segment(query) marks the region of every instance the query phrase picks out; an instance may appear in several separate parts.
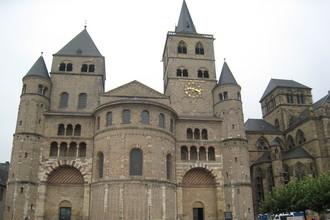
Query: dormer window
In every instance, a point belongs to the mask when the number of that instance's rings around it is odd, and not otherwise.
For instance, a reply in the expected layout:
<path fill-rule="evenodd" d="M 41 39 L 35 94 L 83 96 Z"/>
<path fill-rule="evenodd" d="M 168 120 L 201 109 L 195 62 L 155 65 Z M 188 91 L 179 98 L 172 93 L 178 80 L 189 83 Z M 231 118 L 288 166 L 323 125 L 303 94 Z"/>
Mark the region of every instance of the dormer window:
<path fill-rule="evenodd" d="M 196 45 L 195 50 L 195 54 L 198 55 L 204 55 L 204 50 L 203 46 L 201 42 L 198 42 Z"/>
<path fill-rule="evenodd" d="M 180 41 L 178 47 L 177 48 L 177 52 L 180 54 L 187 54 L 187 47 L 185 42 L 184 41 Z"/>

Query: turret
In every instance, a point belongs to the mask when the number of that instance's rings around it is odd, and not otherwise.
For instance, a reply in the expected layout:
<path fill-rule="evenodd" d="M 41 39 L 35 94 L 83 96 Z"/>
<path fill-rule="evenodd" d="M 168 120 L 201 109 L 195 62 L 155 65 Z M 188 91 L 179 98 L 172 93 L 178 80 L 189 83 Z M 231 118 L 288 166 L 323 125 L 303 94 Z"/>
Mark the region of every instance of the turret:
<path fill-rule="evenodd" d="M 29 220 L 34 212 L 36 201 L 38 177 L 38 171 L 40 156 L 43 140 L 44 112 L 48 110 L 49 106 L 49 96 L 51 89 L 51 85 L 50 78 L 43 58 L 41 55 L 39 58 L 23 78 L 23 85 L 17 121 L 16 131 L 14 135 L 12 154 L 10 169 L 8 180 L 8 189 L 6 199 L 7 210 L 5 213 L 5 219 L 26 219 L 27 216 Z"/>
<path fill-rule="evenodd" d="M 226 61 L 225 61 L 223 65 L 219 81 L 217 85 L 213 90 L 214 108 L 215 115 L 223 119 L 223 139 L 241 138 L 245 139 L 244 124 L 241 97 L 241 88 L 235 79 Z"/>

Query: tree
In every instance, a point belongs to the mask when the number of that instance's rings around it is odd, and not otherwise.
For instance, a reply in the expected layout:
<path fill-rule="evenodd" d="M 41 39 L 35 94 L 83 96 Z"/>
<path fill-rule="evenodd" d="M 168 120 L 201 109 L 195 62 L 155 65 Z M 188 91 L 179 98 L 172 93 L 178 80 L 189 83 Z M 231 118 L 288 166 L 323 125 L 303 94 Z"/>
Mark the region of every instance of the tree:
<path fill-rule="evenodd" d="M 330 209 L 330 174 L 324 174 L 316 178 L 305 178 L 299 181 L 292 181 L 288 184 L 284 186 L 276 188 L 266 195 L 264 201 L 262 201 L 260 211 L 263 213 L 267 213 L 276 214 L 285 212 L 300 211 L 304 211 L 304 212 L 308 209 L 315 211 L 319 213 L 324 213 L 328 209 Z"/>

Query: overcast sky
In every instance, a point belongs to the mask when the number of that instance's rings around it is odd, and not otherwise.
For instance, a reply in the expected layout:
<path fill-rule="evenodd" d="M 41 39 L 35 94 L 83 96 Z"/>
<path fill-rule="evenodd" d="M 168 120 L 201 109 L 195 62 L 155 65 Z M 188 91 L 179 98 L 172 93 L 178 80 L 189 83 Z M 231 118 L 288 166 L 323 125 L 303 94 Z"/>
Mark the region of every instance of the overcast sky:
<path fill-rule="evenodd" d="M 10 160 L 10 156 L 22 82 L 22 78 L 40 55 L 42 50 L 49 70 L 51 65 L 52 56 L 83 29 L 84 24 L 87 19 L 87 29 L 101 53 L 105 56 L 107 74 L 106 91 L 133 80 L 137 80 L 163 93 L 161 58 L 167 31 L 174 31 L 180 12 L 182 0 L 92 0 L 0 0 L 0 62 L 1 70 L 0 93 L 1 98 L 0 131 L 0 162 Z M 315 101 L 327 94 L 330 87 L 330 0 L 186 0 L 191 15 L 198 33 L 213 34 L 215 38 L 215 50 L 217 73 L 218 78 L 225 57 L 236 79 L 241 86 L 245 119 L 261 117 L 259 100 L 268 83 L 271 78 L 292 79 L 313 88 L 312 93 Z"/>

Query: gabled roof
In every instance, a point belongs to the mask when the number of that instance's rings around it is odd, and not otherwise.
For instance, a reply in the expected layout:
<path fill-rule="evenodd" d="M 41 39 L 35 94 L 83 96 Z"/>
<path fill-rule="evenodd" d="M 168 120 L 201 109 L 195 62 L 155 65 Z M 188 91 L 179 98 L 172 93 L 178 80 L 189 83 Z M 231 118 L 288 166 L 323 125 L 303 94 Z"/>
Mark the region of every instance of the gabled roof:
<path fill-rule="evenodd" d="M 261 101 L 276 88 L 282 87 L 283 88 L 297 88 L 310 89 L 310 88 L 293 80 L 277 79 L 271 79 L 269 83 L 260 100 Z"/>
<path fill-rule="evenodd" d="M 304 158 L 314 158 L 302 147 L 295 147 L 287 151 L 282 152 L 282 159 L 285 160 L 291 159 Z"/>
<path fill-rule="evenodd" d="M 229 67 L 226 62 L 226 60 L 223 65 L 219 80 L 218 85 L 231 84 L 238 85 L 230 69 L 229 68 Z"/>
<path fill-rule="evenodd" d="M 102 56 L 86 29 L 84 29 L 59 51 L 54 55 L 56 55 L 80 56 L 93 56 L 100 57 Z"/>
<path fill-rule="evenodd" d="M 44 60 L 42 56 L 40 56 L 30 69 L 26 74 L 25 76 L 37 76 L 42 77 L 48 79 L 50 79 L 48 71 Z"/>
<path fill-rule="evenodd" d="M 196 30 L 191 17 L 187 6 L 185 0 L 184 0 L 182 6 L 179 19 L 178 24 L 175 29 L 175 32 L 180 33 L 186 33 L 193 34 L 197 34 Z"/>
<path fill-rule="evenodd" d="M 257 132 L 268 133 L 266 132 L 275 133 L 281 133 L 281 131 L 277 128 L 265 121 L 266 120 L 260 119 L 248 119 L 245 123 L 245 130 L 248 132 Z"/>
<path fill-rule="evenodd" d="M 110 96 L 128 97 L 132 97 L 151 98 L 167 98 L 169 97 L 165 95 L 141 83 L 135 80 L 128 83 L 109 91 L 104 94 Z"/>

